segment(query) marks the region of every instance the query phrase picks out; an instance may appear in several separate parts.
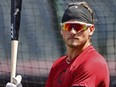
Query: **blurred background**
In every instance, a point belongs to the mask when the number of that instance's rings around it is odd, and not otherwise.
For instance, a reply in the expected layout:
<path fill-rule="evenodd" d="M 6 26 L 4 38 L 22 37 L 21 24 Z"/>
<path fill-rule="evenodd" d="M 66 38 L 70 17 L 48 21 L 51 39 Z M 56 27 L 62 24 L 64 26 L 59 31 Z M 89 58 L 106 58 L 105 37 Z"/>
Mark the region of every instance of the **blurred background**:
<path fill-rule="evenodd" d="M 17 74 L 18 74 L 22 75 L 23 79 L 22 81 L 23 87 L 44 87 L 50 69 L 54 61 L 58 58 L 66 53 L 65 46 L 63 42 L 62 38 L 60 34 L 60 28 L 59 24 L 60 24 L 63 13 L 69 2 L 81 1 L 83 0 L 23 0 L 21 23 L 19 41 L 18 55 L 17 66 Z M 95 25 L 96 29 L 92 39 L 93 44 L 98 51 L 100 53 L 105 57 L 109 67 L 111 80 L 110 83 L 110 87 L 116 87 L 116 16 L 116 0 L 84 0 L 93 8 L 95 19 L 96 20 Z M 0 87 L 5 87 L 5 84 L 9 81 L 10 81 L 10 63 L 11 49 L 10 26 L 10 11 L 11 1 L 9 0 L 0 0 Z"/>

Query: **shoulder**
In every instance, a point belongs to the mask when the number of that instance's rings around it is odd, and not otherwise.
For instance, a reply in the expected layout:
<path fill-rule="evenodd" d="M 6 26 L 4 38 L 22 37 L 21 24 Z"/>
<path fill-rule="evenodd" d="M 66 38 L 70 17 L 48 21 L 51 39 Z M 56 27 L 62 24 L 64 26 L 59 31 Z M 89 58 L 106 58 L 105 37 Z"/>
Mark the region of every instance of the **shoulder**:
<path fill-rule="evenodd" d="M 95 57 L 91 58 L 93 57 L 89 58 L 90 59 L 86 61 L 85 66 L 88 68 L 93 69 L 97 69 L 101 70 L 107 68 L 108 66 L 107 67 L 107 63 L 105 59 L 106 58 L 104 58 L 101 56 L 97 56 Z"/>
<path fill-rule="evenodd" d="M 93 55 L 89 57 L 84 66 L 84 70 L 87 71 L 87 72 L 93 74 L 91 75 L 96 75 L 98 79 L 99 78 L 105 78 L 109 75 L 109 71 L 107 63 L 104 57 L 96 51 L 93 51 L 93 53 L 89 55 Z"/>
<path fill-rule="evenodd" d="M 87 51 L 83 57 L 85 58 L 86 63 L 95 64 L 93 63 L 104 64 L 102 65 L 107 64 L 105 58 L 97 51 L 95 49 L 92 45 L 88 51 Z"/>
<path fill-rule="evenodd" d="M 92 64 L 96 64 L 100 65 L 98 64 L 103 65 L 107 65 L 107 63 L 104 57 L 99 53 L 95 50 L 94 50 L 89 53 L 88 54 L 89 58 L 88 56 L 88 60 L 87 63 L 91 63 L 92 66 Z"/>
<path fill-rule="evenodd" d="M 83 66 L 87 65 L 88 67 L 90 65 L 92 68 L 92 65 L 98 64 L 103 65 L 101 64 L 105 65 L 103 64 L 107 65 L 105 58 L 99 53 L 95 50 L 93 46 L 91 46 L 89 47 L 75 59 L 74 64 L 74 65 L 78 66 L 76 65 L 81 66 L 82 65 Z"/>
<path fill-rule="evenodd" d="M 86 71 L 88 73 L 98 74 L 103 73 L 108 73 L 109 71 L 108 70 L 108 66 L 106 61 L 104 57 L 99 53 L 95 50 L 93 46 L 92 46 L 88 48 L 78 57 L 77 58 L 74 63 L 73 66 L 74 64 L 75 69 L 80 70 L 78 71 L 82 70 L 80 71 Z"/>
<path fill-rule="evenodd" d="M 55 60 L 55 62 L 53 64 L 52 68 L 56 67 L 61 64 L 65 62 L 65 60 L 66 56 L 63 56 Z"/>
<path fill-rule="evenodd" d="M 104 57 L 102 57 L 99 53 L 96 57 L 92 58 L 89 59 L 91 60 L 89 60 L 85 63 L 84 70 L 85 71 L 91 75 L 97 77 L 95 78 L 99 80 L 97 81 L 102 81 L 100 80 L 104 81 L 108 81 L 109 79 L 109 69 L 106 61 Z"/>
<path fill-rule="evenodd" d="M 97 69 L 107 68 L 107 66 L 108 68 L 107 63 L 104 57 L 94 49 L 95 50 L 92 50 L 89 52 L 88 53 L 86 56 L 87 56 L 87 58 L 85 62 L 86 65 L 89 69 L 89 67 L 92 68 L 97 68 L 95 69 L 99 68 Z"/>
<path fill-rule="evenodd" d="M 55 61 L 52 66 L 50 70 L 50 76 L 51 74 L 54 75 L 57 71 L 58 69 L 61 65 L 65 59 L 66 56 L 62 56 L 64 57 L 61 57 L 55 60 Z"/>

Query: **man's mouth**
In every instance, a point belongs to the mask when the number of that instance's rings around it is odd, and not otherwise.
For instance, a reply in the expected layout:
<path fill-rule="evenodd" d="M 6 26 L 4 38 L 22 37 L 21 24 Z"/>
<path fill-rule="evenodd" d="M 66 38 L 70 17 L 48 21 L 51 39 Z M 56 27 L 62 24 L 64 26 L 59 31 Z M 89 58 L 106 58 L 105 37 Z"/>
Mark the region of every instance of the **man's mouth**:
<path fill-rule="evenodd" d="M 68 37 L 68 41 L 70 39 L 77 39 L 79 38 L 71 37 L 69 39 Z"/>

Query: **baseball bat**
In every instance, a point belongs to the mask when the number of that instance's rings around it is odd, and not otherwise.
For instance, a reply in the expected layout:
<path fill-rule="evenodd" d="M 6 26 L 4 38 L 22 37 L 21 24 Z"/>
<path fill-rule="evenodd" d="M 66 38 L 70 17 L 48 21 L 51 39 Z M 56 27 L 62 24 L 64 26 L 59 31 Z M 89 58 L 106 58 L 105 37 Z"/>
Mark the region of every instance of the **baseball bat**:
<path fill-rule="evenodd" d="M 11 77 L 10 81 L 13 82 L 13 77 L 14 79 L 16 75 L 16 71 L 17 57 L 18 48 L 18 44 L 19 40 L 18 42 L 19 36 L 20 25 L 21 15 L 22 1 L 23 0 L 11 0 Z"/>

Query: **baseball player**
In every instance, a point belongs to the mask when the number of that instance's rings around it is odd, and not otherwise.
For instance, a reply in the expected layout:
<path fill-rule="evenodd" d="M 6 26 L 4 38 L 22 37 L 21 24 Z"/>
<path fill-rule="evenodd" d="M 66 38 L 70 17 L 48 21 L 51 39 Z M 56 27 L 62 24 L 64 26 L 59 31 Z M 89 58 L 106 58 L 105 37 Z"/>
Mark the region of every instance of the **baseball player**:
<path fill-rule="evenodd" d="M 65 11 L 63 17 L 62 16 L 61 30 L 61 34 L 65 43 L 67 51 L 67 55 L 63 56 L 57 60 L 55 62 L 52 67 L 45 87 L 109 87 L 109 70 L 106 62 L 103 56 L 100 55 L 95 49 L 92 45 L 91 40 L 91 36 L 93 35 L 95 28 L 94 23 L 93 12 L 86 2 L 75 2 L 77 3 L 73 3 L 69 4 L 69 5 Z"/>

